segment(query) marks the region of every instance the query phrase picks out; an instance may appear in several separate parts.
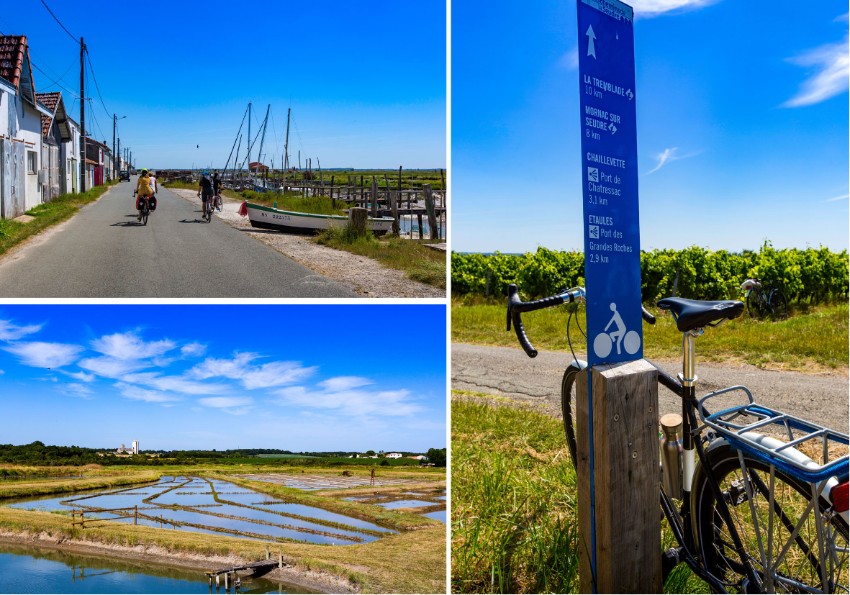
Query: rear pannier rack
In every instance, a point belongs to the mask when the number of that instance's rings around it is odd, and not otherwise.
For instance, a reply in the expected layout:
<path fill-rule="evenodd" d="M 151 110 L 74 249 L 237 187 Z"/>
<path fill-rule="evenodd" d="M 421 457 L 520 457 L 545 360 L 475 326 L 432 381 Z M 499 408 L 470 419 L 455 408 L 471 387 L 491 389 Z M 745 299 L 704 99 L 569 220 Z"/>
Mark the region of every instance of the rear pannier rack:
<path fill-rule="evenodd" d="M 744 386 L 734 386 L 707 394 L 700 399 L 698 408 L 702 422 L 733 445 L 765 463 L 774 466 L 807 483 L 817 483 L 833 477 L 845 482 L 848 477 L 848 435 L 824 427 L 755 403 L 751 392 Z M 705 402 L 720 395 L 741 390 L 746 396 L 748 403 L 725 409 L 713 414 L 705 414 Z M 777 429 L 782 435 L 782 441 L 767 438 L 759 432 L 772 431 L 773 438 L 777 438 Z"/>

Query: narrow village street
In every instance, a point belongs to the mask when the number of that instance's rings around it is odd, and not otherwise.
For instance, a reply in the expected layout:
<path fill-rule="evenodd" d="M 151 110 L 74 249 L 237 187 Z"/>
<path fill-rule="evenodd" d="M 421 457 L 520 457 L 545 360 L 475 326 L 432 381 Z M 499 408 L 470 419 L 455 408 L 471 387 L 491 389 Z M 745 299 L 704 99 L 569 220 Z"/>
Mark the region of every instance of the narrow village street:
<path fill-rule="evenodd" d="M 310 270 L 216 218 L 207 223 L 201 219 L 200 202 L 190 202 L 163 188 L 158 192 L 158 206 L 145 226 L 137 221 L 132 194 L 136 177 L 131 182 L 118 184 L 96 202 L 84 208 L 73 218 L 0 259 L 0 297 L 73 298 L 77 297 L 242 298 L 287 297 L 358 297 L 350 289 Z"/>

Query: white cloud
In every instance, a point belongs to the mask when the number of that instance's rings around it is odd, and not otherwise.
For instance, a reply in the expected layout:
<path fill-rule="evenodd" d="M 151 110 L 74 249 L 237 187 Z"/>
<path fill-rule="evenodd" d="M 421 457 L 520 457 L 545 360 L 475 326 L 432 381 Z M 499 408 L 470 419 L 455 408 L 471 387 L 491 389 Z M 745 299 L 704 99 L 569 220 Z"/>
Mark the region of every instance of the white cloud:
<path fill-rule="evenodd" d="M 294 383 L 304 379 L 315 373 L 318 367 L 303 367 L 300 362 L 271 362 L 260 365 L 252 365 L 253 361 L 260 357 L 256 353 L 236 353 L 232 359 L 226 359 L 208 358 L 191 370 L 190 374 L 200 379 L 223 377 L 240 381 L 245 389 L 252 389 L 276 387 Z"/>
<path fill-rule="evenodd" d="M 822 202 L 830 202 L 847 201 L 850 196 L 849 194 L 845 193 L 845 194 L 837 196 L 825 200 Z"/>
<path fill-rule="evenodd" d="M 653 173 L 661 169 L 664 165 L 670 161 L 675 160 L 675 155 L 679 148 L 676 147 L 666 149 L 657 155 L 656 154 L 657 163 L 656 167 L 648 172 L 647 171 L 647 175 Z"/>
<path fill-rule="evenodd" d="M 384 391 L 349 390 L 331 391 L 312 391 L 302 386 L 284 388 L 275 392 L 278 404 L 325 410 L 335 410 L 344 415 L 356 417 L 363 416 L 377 416 L 400 417 L 417 414 L 422 409 L 417 405 L 410 402 L 410 392 L 406 390 Z"/>
<path fill-rule="evenodd" d="M 83 348 L 77 345 L 42 342 L 26 342 L 12 344 L 2 349 L 8 352 L 18 356 L 22 363 L 29 366 L 47 368 L 56 368 L 74 363 Z"/>
<path fill-rule="evenodd" d="M 221 410 L 226 413 L 233 415 L 244 415 L 251 411 L 253 403 L 253 399 L 246 397 L 206 397 L 198 400 L 204 406 Z"/>
<path fill-rule="evenodd" d="M 202 356 L 206 353 L 207 347 L 206 345 L 199 343 L 195 342 L 193 343 L 187 344 L 181 347 L 181 355 L 184 357 L 198 357 Z"/>
<path fill-rule="evenodd" d="M 78 372 L 74 373 L 66 372 L 67 375 L 80 381 L 88 383 L 93 382 L 96 378 L 95 374 L 91 374 L 84 372 Z"/>
<path fill-rule="evenodd" d="M 848 77 L 850 77 L 850 45 L 847 37 L 841 42 L 821 46 L 788 60 L 802 67 L 808 67 L 814 72 L 802 84 L 797 94 L 783 104 L 783 107 L 798 107 L 811 105 L 819 103 L 848 90 Z"/>
<path fill-rule="evenodd" d="M 159 356 L 175 348 L 175 343 L 169 340 L 146 342 L 132 332 L 109 334 L 91 342 L 92 349 L 108 357 L 118 360 L 140 360 Z"/>
<path fill-rule="evenodd" d="M 633 0 L 630 4 L 633 6 L 636 17 L 652 18 L 669 12 L 676 11 L 694 10 L 706 7 L 716 3 L 719 0 Z"/>
<path fill-rule="evenodd" d="M 151 364 L 146 362 L 116 359 L 109 357 L 98 357 L 94 358 L 87 358 L 78 362 L 78 366 L 99 376 L 116 379 L 131 373 L 150 367 Z"/>
<path fill-rule="evenodd" d="M 579 60 L 578 47 L 577 47 L 570 50 L 562 55 L 558 62 L 561 67 L 567 70 L 577 70 L 579 66 Z"/>
<path fill-rule="evenodd" d="M 372 384 L 373 382 L 365 378 L 353 376 L 343 376 L 328 379 L 319 383 L 319 385 L 329 391 L 334 392 L 345 390 L 349 390 L 354 388 L 358 388 Z"/>
<path fill-rule="evenodd" d="M 115 386 L 125 398 L 147 402 L 164 404 L 177 402 L 181 400 L 179 397 L 158 391 L 145 389 L 125 383 L 117 383 Z"/>
<path fill-rule="evenodd" d="M 76 397 L 86 399 L 91 399 L 94 393 L 89 387 L 83 384 L 75 383 L 71 383 L 65 385 L 60 388 L 65 394 Z"/>
<path fill-rule="evenodd" d="M 27 335 L 35 333 L 42 329 L 42 325 L 38 325 L 18 326 L 9 321 L 4 320 L 0 320 L 0 340 L 5 341 L 15 341 Z"/>
<path fill-rule="evenodd" d="M 139 384 L 154 388 L 163 391 L 169 391 L 191 395 L 210 395 L 219 394 L 227 389 L 227 387 L 219 384 L 204 383 L 178 376 L 160 376 L 154 373 L 138 373 L 124 375 L 120 379 L 125 382 L 135 384 Z"/>

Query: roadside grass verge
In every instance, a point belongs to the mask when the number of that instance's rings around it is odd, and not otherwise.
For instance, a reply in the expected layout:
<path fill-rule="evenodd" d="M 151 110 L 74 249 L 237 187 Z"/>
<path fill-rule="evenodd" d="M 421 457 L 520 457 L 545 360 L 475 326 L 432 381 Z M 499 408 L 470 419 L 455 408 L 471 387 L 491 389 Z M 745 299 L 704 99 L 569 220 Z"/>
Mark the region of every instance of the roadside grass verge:
<path fill-rule="evenodd" d="M 467 593 L 514 593 L 573 592 L 578 589 L 577 520 L 576 481 L 560 422 L 526 407 L 499 406 L 499 399 L 485 401 L 454 396 L 452 403 L 452 591 Z"/>
<path fill-rule="evenodd" d="M 404 271 L 413 280 L 444 289 L 446 288 L 446 252 L 429 248 L 421 242 L 406 240 L 393 236 L 378 238 L 371 234 L 356 237 L 344 228 L 332 228 L 318 235 L 316 241 L 320 244 L 337 249 L 346 251 L 373 259 L 390 268 Z"/>
<path fill-rule="evenodd" d="M 699 340 L 700 358 L 706 361 L 743 362 L 765 368 L 805 371 L 846 370 L 848 366 L 848 303 L 813 306 L 792 313 L 785 321 L 752 320 L 746 312 L 739 318 L 708 330 Z M 503 300 L 465 299 L 454 298 L 452 302 L 452 340 L 456 342 L 518 347 L 514 333 L 505 331 L 505 304 Z M 568 351 L 565 328 L 568 316 L 566 306 L 535 311 L 523 315 L 524 326 L 533 344 L 539 349 Z M 654 326 L 644 324 L 644 355 L 648 358 L 679 358 L 681 351 L 681 336 L 671 316 L 657 308 L 649 307 L 658 320 Z M 581 358 L 585 350 L 585 340 L 572 325 L 571 335 L 576 352 Z M 581 327 L 585 328 L 584 307 L 577 309 Z"/>
<path fill-rule="evenodd" d="M 43 203 L 27 211 L 26 214 L 35 218 L 25 223 L 13 220 L 0 220 L 0 254 L 4 254 L 10 249 L 42 231 L 71 217 L 82 207 L 95 201 L 113 186 L 118 184 L 117 180 L 104 185 L 98 186 L 80 194 L 64 194 L 47 203 Z"/>
<path fill-rule="evenodd" d="M 576 477 L 568 452 L 561 421 L 538 412 L 529 406 L 498 397 L 463 391 L 454 391 L 452 401 L 452 593 L 512 593 L 577 592 L 579 588 L 578 526 Z M 683 566 L 671 573 L 664 586 L 664 593 L 708 592 L 705 584 Z M 664 547 L 674 546 L 674 539 L 665 524 L 661 534 Z M 661 555 L 660 550 L 646 555 Z"/>

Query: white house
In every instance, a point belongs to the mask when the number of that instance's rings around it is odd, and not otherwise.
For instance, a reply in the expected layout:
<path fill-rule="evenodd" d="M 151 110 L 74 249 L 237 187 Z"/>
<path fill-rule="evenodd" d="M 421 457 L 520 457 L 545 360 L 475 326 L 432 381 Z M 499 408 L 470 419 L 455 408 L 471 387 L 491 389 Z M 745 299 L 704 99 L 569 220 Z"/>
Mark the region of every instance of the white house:
<path fill-rule="evenodd" d="M 402 458 L 402 454 L 400 453 L 395 452 L 391 453 L 387 453 L 384 458 L 397 459 Z"/>
<path fill-rule="evenodd" d="M 50 110 L 38 104 L 32 73 L 26 36 L 0 36 L 0 218 L 15 218 L 42 201 L 40 179 L 45 177 L 47 173 L 40 173 L 42 167 L 41 160 L 43 131 L 42 116 L 52 117 Z"/>

